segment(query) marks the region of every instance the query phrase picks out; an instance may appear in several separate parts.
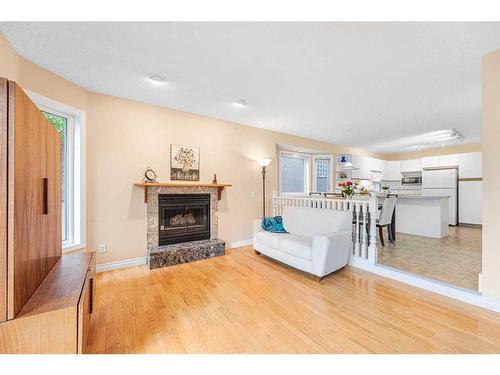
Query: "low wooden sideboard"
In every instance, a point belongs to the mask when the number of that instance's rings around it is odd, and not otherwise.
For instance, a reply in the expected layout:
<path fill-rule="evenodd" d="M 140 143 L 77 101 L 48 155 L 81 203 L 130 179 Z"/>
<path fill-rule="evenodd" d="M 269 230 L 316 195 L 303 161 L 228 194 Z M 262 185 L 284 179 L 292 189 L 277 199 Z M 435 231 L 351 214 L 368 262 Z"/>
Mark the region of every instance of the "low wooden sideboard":
<path fill-rule="evenodd" d="M 94 281 L 95 271 L 95 252 L 90 252 L 67 255 L 63 255 L 50 271 L 46 277 L 14 319 L 0 323 L 0 353 L 21 353 L 25 354 L 34 353 L 62 353 L 75 354 L 87 352 L 90 317 L 93 309 L 95 289 Z"/>

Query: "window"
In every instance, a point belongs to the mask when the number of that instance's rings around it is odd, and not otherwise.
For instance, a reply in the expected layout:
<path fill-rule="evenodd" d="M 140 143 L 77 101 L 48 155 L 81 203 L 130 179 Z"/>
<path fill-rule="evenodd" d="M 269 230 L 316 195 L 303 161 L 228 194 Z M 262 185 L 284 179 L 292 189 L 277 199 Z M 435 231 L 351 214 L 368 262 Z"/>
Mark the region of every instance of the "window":
<path fill-rule="evenodd" d="M 85 176 L 84 161 L 84 135 L 85 113 L 81 111 L 50 99 L 28 91 L 28 95 L 40 109 L 42 113 L 60 134 L 61 140 L 61 182 L 62 236 L 63 252 L 73 251 L 85 247 L 85 207 L 84 180 Z"/>
<path fill-rule="evenodd" d="M 309 194 L 309 171 L 310 157 L 309 155 L 289 153 L 281 151 L 280 154 L 280 193 L 285 194 Z"/>
<path fill-rule="evenodd" d="M 70 226 L 68 222 L 71 214 L 70 211 L 69 183 L 70 185 L 68 170 L 68 125 L 72 122 L 72 118 L 45 111 L 42 110 L 42 113 L 58 132 L 60 134 L 61 142 L 61 168 L 62 176 L 61 180 L 62 184 L 61 189 L 61 207 L 62 211 L 61 215 L 62 227 L 62 237 L 63 243 L 71 242 Z"/>
<path fill-rule="evenodd" d="M 332 178 L 332 157 L 328 155 L 326 156 L 314 156 L 314 166 L 313 187 L 314 192 L 329 192 L 333 189 L 331 188 Z"/>

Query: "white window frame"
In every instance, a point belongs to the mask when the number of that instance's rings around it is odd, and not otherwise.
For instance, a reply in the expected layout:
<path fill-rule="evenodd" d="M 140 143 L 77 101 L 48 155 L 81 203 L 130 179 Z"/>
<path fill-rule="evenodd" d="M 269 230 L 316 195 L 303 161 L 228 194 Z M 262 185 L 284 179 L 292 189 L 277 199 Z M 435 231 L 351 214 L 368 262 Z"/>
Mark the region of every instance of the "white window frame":
<path fill-rule="evenodd" d="M 292 152 L 280 150 L 279 153 L 278 168 L 279 190 L 279 194 L 285 196 L 308 196 L 310 191 L 310 180 L 311 172 L 310 174 L 311 166 L 311 155 L 302 153 Z M 305 164 L 304 179 L 305 193 L 286 192 L 282 192 L 281 173 L 281 159 L 282 155 L 286 155 L 288 157 L 300 158 L 306 160 Z"/>
<path fill-rule="evenodd" d="M 64 117 L 68 118 L 66 138 L 68 151 L 67 159 L 68 169 L 68 203 L 68 226 L 69 240 L 63 241 L 62 246 L 63 253 L 69 252 L 85 248 L 86 244 L 86 202 L 85 185 L 86 179 L 85 156 L 85 129 L 86 113 L 79 109 L 67 105 L 30 91 L 26 90 L 25 91 L 34 103 L 38 106 L 40 110 Z"/>
<path fill-rule="evenodd" d="M 333 155 L 329 154 L 314 154 L 312 158 L 312 190 L 313 192 L 317 192 L 317 179 L 316 160 L 321 159 L 328 159 L 330 160 L 329 167 L 329 172 L 328 170 L 329 176 L 330 190 L 333 191 L 335 190 L 333 175 L 333 159 L 334 161 Z"/>

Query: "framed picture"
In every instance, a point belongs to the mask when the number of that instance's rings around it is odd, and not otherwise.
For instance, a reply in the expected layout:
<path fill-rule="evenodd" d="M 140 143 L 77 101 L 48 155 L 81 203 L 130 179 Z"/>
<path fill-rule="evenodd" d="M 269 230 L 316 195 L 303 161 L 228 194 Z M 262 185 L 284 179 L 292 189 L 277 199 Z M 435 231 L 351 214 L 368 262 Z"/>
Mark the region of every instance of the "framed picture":
<path fill-rule="evenodd" d="M 178 180 L 199 181 L 200 152 L 199 148 L 194 148 L 171 144 L 171 169 L 170 180 Z"/>

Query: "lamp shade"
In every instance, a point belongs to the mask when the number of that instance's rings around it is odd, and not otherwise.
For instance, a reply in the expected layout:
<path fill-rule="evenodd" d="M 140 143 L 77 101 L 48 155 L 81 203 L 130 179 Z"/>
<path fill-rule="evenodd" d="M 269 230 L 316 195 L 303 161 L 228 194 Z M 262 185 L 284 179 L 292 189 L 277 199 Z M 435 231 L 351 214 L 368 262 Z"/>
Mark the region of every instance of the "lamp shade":
<path fill-rule="evenodd" d="M 262 159 L 258 161 L 259 165 L 263 167 L 266 167 L 271 163 L 272 159 Z"/>

